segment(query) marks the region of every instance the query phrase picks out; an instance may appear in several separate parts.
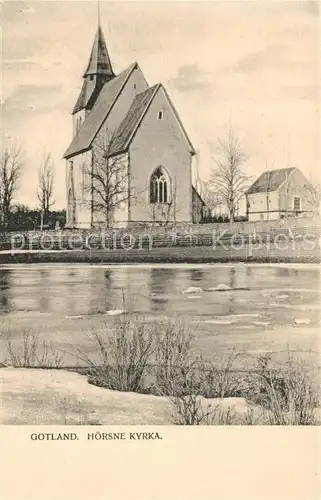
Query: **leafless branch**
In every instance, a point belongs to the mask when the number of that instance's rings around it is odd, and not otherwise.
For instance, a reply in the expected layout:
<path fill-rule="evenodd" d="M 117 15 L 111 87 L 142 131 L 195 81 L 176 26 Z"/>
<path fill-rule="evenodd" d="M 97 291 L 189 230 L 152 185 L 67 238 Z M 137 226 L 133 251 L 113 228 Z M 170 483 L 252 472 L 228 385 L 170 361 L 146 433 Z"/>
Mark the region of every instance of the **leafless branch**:
<path fill-rule="evenodd" d="M 129 196 L 133 197 L 134 193 L 129 191 L 129 167 L 126 160 L 123 156 L 112 156 L 111 153 L 113 142 L 113 136 L 108 136 L 99 140 L 95 145 L 93 152 L 93 162 L 92 166 L 87 166 L 85 170 L 85 177 L 87 180 L 84 185 L 84 192 L 88 194 L 86 198 L 91 207 L 94 212 L 99 212 L 104 214 L 106 227 L 109 227 L 113 220 L 113 214 L 116 208 L 129 199 Z"/>
<path fill-rule="evenodd" d="M 226 206 L 228 210 L 231 222 L 235 221 L 234 220 L 238 204 L 245 192 L 250 178 L 244 173 L 243 166 L 247 159 L 240 142 L 232 130 L 230 125 L 226 137 L 218 138 L 219 149 L 218 156 L 214 158 L 215 168 L 212 170 L 209 185 L 211 189 L 216 195 Z"/>
<path fill-rule="evenodd" d="M 13 200 L 18 189 L 18 182 L 21 176 L 23 163 L 22 158 L 22 151 L 21 147 L 14 144 L 4 149 L 1 156 L 0 175 L 0 215 L 2 215 L 2 222 L 5 226 L 7 224 Z"/>
<path fill-rule="evenodd" d="M 55 204 L 54 195 L 54 168 L 52 160 L 50 153 L 44 153 L 43 158 L 43 162 L 38 172 L 38 184 L 37 195 L 40 205 L 42 211 L 47 215 L 51 208 Z"/>
<path fill-rule="evenodd" d="M 307 182 L 304 187 L 305 195 L 309 204 L 314 211 L 318 211 L 320 207 L 321 201 L 321 185 L 319 184 L 314 184 L 311 182 Z"/>

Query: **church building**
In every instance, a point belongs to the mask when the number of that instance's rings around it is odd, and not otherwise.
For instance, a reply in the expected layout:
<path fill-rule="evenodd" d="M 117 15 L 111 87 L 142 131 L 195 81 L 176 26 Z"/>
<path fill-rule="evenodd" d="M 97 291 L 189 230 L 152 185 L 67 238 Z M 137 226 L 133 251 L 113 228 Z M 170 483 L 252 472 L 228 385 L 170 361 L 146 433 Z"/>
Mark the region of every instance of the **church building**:
<path fill-rule="evenodd" d="M 79 96 L 72 112 L 73 136 L 70 144 L 64 155 L 67 165 L 66 175 L 67 191 L 67 226 L 78 228 L 105 227 L 128 227 L 137 225 L 157 223 L 185 223 L 200 222 L 203 202 L 192 183 L 192 161 L 195 154 L 194 148 L 166 90 L 161 83 L 149 86 L 139 65 L 136 61 L 118 75 L 114 73 L 102 30 L 99 24 Z"/>

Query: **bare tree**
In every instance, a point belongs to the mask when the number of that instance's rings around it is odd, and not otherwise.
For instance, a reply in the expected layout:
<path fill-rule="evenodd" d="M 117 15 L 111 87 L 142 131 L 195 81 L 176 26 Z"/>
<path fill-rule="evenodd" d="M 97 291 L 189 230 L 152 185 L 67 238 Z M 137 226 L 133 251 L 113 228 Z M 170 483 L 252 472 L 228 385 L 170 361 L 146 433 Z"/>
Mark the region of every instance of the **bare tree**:
<path fill-rule="evenodd" d="M 320 209 L 321 199 L 321 185 L 319 184 L 315 184 L 310 181 L 305 184 L 304 189 L 306 198 L 313 211 L 318 213 Z"/>
<path fill-rule="evenodd" d="M 83 186 L 84 193 L 87 193 L 85 203 L 89 204 L 93 213 L 96 212 L 104 214 L 105 227 L 109 228 L 113 221 L 113 217 L 116 207 L 120 208 L 123 203 L 130 200 L 131 204 L 134 198 L 134 193 L 130 185 L 130 175 L 129 166 L 126 158 L 122 155 L 112 156 L 113 138 L 104 137 L 95 143 L 93 154 L 92 166 L 85 166 L 84 176 L 86 180 Z"/>
<path fill-rule="evenodd" d="M 240 200 L 244 195 L 250 178 L 244 173 L 243 166 L 247 158 L 239 141 L 233 131 L 231 126 L 229 126 L 226 137 L 218 139 L 219 145 L 219 152 L 218 157 L 214 158 L 215 166 L 211 173 L 210 185 L 212 189 L 226 205 L 231 223 L 234 222 L 235 216 L 237 212 Z"/>
<path fill-rule="evenodd" d="M 205 213 L 202 215 L 212 217 L 214 214 L 215 210 L 222 202 L 222 201 L 217 192 L 216 193 L 211 185 L 211 182 L 204 182 L 202 185 L 202 197 L 205 204 L 204 211 Z"/>
<path fill-rule="evenodd" d="M 270 212 L 270 207 L 271 197 L 270 199 L 271 185 L 273 172 L 271 170 L 267 170 L 267 162 L 266 165 L 266 204 L 267 220 L 269 220 Z"/>
<path fill-rule="evenodd" d="M 50 153 L 44 153 L 43 157 L 43 161 L 38 173 L 38 183 L 37 196 L 40 204 L 42 216 L 41 225 L 42 228 L 44 219 L 48 216 L 50 209 L 55 203 L 54 196 L 54 167 Z"/>
<path fill-rule="evenodd" d="M 23 163 L 22 158 L 22 150 L 20 146 L 12 145 L 11 146 L 5 147 L 1 155 L 0 178 L 0 223 L 5 226 L 7 225 L 13 201 L 18 188 L 18 182 L 21 176 Z"/>

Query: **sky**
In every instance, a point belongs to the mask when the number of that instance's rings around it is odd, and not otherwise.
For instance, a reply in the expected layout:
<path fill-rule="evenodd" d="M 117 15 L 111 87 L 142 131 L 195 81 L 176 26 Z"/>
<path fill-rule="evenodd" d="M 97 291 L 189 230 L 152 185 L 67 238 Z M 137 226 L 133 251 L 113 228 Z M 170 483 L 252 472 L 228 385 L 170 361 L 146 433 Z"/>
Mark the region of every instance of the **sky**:
<path fill-rule="evenodd" d="M 254 180 L 263 170 L 296 166 L 310 179 L 320 180 L 319 131 L 320 105 L 320 67 L 319 10 L 317 2 L 303 1 L 243 0 L 207 2 L 120 2 L 100 2 L 100 17 L 114 71 L 118 73 L 137 60 L 150 86 L 159 82 L 164 84 L 198 153 L 200 177 L 207 181 L 214 166 L 218 138 L 223 136 L 230 120 L 247 156 L 246 171 Z M 3 30 L 2 117 L 4 144 L 14 142 L 22 146 L 24 153 L 24 173 L 16 201 L 36 207 L 37 175 L 44 151 L 51 152 L 56 172 L 56 209 L 65 208 L 65 162 L 61 158 L 71 139 L 72 130 L 71 111 L 77 98 L 97 27 L 97 1 L 51 1 L 24 2 L 5 1 L 2 7 Z"/>

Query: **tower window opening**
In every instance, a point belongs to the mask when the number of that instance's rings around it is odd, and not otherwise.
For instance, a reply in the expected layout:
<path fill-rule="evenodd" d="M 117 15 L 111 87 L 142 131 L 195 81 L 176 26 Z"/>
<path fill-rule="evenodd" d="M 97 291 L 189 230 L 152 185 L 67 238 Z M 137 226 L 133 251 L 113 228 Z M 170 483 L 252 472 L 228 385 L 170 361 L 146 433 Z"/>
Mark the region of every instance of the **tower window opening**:
<path fill-rule="evenodd" d="M 90 81 L 93 81 L 94 79 L 94 75 L 90 75 Z"/>
<path fill-rule="evenodd" d="M 77 117 L 76 124 L 76 132 L 78 132 L 82 124 L 82 119 L 81 117 Z"/>
<path fill-rule="evenodd" d="M 161 111 L 159 111 L 158 114 L 158 120 L 162 120 L 163 116 L 163 112 Z"/>

